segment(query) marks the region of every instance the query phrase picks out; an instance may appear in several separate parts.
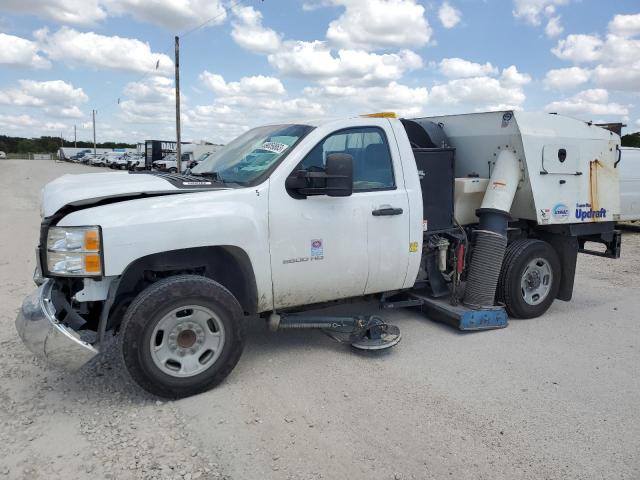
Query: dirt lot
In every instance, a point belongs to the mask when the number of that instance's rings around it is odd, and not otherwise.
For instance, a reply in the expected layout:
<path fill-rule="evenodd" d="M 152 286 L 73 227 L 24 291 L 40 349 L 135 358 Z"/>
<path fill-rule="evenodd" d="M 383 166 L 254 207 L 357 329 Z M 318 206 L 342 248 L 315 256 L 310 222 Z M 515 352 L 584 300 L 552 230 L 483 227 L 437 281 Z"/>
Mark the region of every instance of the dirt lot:
<path fill-rule="evenodd" d="M 623 239 L 623 259 L 616 261 L 581 255 L 572 303 L 557 302 L 542 319 L 514 321 L 504 330 L 465 335 L 406 310 L 386 314 L 403 331 L 403 341 L 392 351 L 376 356 L 358 354 L 317 332 L 269 333 L 261 321 L 252 321 L 245 353 L 231 376 L 213 391 L 181 401 L 161 403 L 130 384 L 120 368 L 113 348 L 73 375 L 46 367 L 23 348 L 13 326 L 16 311 L 30 289 L 39 224 L 39 189 L 61 173 L 95 171 L 92 167 L 37 161 L 0 161 L 0 383 L 0 478 L 57 479 L 93 478 L 276 479 L 632 479 L 640 478 L 640 245 L 640 234 L 626 234 Z M 373 305 L 350 306 L 359 313 Z"/>

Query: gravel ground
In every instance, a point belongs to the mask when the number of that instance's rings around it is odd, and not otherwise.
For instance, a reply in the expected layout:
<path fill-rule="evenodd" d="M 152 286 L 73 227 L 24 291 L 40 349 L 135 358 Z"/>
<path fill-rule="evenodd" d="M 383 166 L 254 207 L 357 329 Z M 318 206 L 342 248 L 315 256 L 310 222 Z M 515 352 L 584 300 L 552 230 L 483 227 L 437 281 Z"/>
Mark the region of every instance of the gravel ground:
<path fill-rule="evenodd" d="M 90 167 L 50 162 L 1 161 L 0 184 L 0 327 L 0 459 L 0 478 L 51 479 L 97 478 L 372 479 L 640 479 L 640 326 L 638 321 L 640 276 L 640 234 L 628 233 L 623 236 L 623 257 L 618 261 L 580 255 L 573 302 L 556 302 L 543 318 L 512 322 L 505 330 L 464 334 L 428 320 L 415 311 L 384 312 L 386 317 L 401 328 L 404 338 L 397 347 L 380 355 L 362 355 L 316 332 L 269 333 L 261 321 L 251 322 L 245 352 L 235 370 L 221 386 L 204 394 L 176 402 L 160 402 L 131 384 L 120 368 L 114 346 L 79 371 L 72 374 L 46 367 L 23 348 L 13 326 L 16 310 L 33 285 L 31 279 L 39 224 L 38 193 L 43 184 L 62 173 L 96 171 Z M 338 312 L 375 311 L 374 304 L 344 306 Z"/>

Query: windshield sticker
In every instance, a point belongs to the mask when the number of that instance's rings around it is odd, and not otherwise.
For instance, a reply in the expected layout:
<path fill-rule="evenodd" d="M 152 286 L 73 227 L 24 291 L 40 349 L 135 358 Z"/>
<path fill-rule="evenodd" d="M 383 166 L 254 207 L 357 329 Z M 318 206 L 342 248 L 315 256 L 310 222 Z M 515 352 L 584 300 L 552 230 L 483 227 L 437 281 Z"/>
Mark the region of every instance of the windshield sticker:
<path fill-rule="evenodd" d="M 280 154 L 285 151 L 288 147 L 288 145 L 282 143 L 274 142 L 264 142 L 260 148 L 262 150 L 264 150 L 278 154 Z"/>

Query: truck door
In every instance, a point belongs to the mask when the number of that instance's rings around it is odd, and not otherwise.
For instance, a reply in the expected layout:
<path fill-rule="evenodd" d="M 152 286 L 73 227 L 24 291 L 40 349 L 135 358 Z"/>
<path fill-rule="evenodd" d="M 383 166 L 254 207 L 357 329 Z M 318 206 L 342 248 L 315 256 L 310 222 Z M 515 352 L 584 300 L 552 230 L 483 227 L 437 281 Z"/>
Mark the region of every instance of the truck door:
<path fill-rule="evenodd" d="M 362 156 L 354 160 L 354 195 L 358 195 L 367 200 L 367 244 L 369 272 L 364 294 L 394 290 L 402 288 L 407 272 L 410 245 L 409 207 L 407 190 L 404 185 L 403 173 L 399 151 L 393 135 L 386 136 L 384 129 L 371 129 L 365 134 L 364 141 L 365 146 Z"/>
<path fill-rule="evenodd" d="M 384 128 L 364 126 L 338 130 L 328 135 L 310 150 L 299 164 L 291 170 L 323 170 L 327 154 L 342 152 L 352 155 L 354 167 L 354 191 L 350 197 L 309 196 L 305 199 L 294 198 L 281 184 L 271 184 L 270 189 L 269 223 L 274 303 L 276 308 L 308 304 L 362 295 L 366 293 L 401 287 L 405 277 L 408 258 L 408 208 L 406 195 L 397 188 L 395 179 L 402 177 L 401 171 L 394 173 L 391 159 L 392 151 L 397 155 L 397 146 L 390 146 Z M 403 242 L 402 251 L 397 247 Z"/>

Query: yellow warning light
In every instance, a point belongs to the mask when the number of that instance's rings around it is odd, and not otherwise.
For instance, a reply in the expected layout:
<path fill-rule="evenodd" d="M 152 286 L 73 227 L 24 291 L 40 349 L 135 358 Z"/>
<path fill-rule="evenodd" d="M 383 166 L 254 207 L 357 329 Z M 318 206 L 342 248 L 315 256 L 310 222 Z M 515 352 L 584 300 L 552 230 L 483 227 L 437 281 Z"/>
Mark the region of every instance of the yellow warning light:
<path fill-rule="evenodd" d="M 397 118 L 397 116 L 395 112 L 378 112 L 376 113 L 364 114 L 360 116 L 362 117 L 377 118 Z"/>

